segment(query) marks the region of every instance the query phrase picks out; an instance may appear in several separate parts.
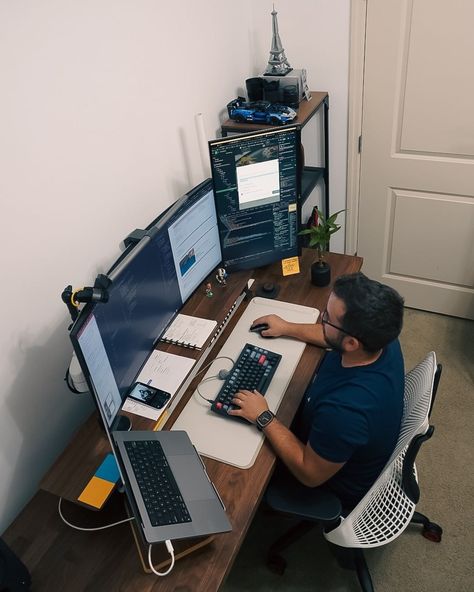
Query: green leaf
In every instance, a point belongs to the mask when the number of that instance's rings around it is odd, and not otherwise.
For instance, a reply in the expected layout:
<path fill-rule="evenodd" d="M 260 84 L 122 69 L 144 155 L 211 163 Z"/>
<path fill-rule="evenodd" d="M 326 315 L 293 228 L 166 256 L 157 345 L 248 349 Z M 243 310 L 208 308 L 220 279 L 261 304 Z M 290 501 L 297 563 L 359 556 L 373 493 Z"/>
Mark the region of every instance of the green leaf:
<path fill-rule="evenodd" d="M 328 218 L 327 222 L 330 223 L 334 223 L 334 222 L 339 214 L 345 211 L 345 209 L 343 209 L 333 214 Z"/>

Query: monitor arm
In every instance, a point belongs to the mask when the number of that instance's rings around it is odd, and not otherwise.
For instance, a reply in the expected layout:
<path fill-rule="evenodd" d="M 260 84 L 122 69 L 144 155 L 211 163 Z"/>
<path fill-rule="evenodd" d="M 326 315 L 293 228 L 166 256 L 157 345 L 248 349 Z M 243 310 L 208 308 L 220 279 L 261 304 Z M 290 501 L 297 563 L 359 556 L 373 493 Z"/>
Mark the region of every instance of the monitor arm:
<path fill-rule="evenodd" d="M 69 330 L 79 314 L 79 308 L 81 303 L 99 302 L 107 302 L 109 298 L 108 289 L 112 281 L 105 275 L 99 274 L 96 279 L 93 287 L 85 287 L 81 289 L 73 290 L 71 285 L 66 286 L 61 295 L 61 299 L 66 305 L 71 316 L 72 322 L 68 328 Z M 88 388 L 79 363 L 74 353 L 70 364 L 66 372 L 65 379 L 69 389 L 78 394 L 87 392 Z"/>
<path fill-rule="evenodd" d="M 66 304 L 72 320 L 74 322 L 77 318 L 79 314 L 79 308 L 81 303 L 100 302 L 107 302 L 109 297 L 108 292 L 108 288 L 112 281 L 105 275 L 99 274 L 96 279 L 93 287 L 85 287 L 81 289 L 73 290 L 71 285 L 66 286 L 61 295 L 62 301 Z"/>

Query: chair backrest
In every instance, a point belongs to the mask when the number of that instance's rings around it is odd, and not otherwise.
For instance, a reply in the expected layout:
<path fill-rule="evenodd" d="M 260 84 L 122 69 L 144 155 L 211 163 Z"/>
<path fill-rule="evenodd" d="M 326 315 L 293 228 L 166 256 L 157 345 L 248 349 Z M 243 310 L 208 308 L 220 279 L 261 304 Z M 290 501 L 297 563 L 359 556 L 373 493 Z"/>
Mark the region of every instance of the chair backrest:
<path fill-rule="evenodd" d="M 436 356 L 434 352 L 430 352 L 423 361 L 406 374 L 405 378 L 404 399 L 404 409 L 401 424 L 400 434 L 395 448 L 387 464 L 387 466 L 405 449 L 415 435 L 427 432 L 429 424 L 429 415 L 433 390 L 435 373 L 437 369 Z"/>
<path fill-rule="evenodd" d="M 410 521 L 415 509 L 415 504 L 404 492 L 402 480 L 404 455 L 411 441 L 419 434 L 425 434 L 429 427 L 429 416 L 435 375 L 437 368 L 435 352 L 430 352 L 427 357 L 408 373 L 405 378 L 404 407 L 399 437 L 394 451 L 380 476 L 365 496 L 346 518 L 334 529 L 324 534 L 327 540 L 344 547 L 374 547 L 386 544 L 401 534 Z"/>

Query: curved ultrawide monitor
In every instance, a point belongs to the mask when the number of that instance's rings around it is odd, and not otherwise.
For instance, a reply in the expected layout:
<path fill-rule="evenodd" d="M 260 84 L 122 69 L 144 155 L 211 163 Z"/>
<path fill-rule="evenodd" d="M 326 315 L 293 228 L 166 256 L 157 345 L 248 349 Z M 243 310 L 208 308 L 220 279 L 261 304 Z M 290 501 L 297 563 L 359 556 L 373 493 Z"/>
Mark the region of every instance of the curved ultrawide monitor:
<path fill-rule="evenodd" d="M 155 344 L 190 295 L 221 261 L 212 183 L 210 178 L 183 196 L 149 227 L 145 236 L 118 259 L 108 274 L 111 283 L 108 289 L 108 301 L 90 304 L 83 309 L 71 330 L 70 336 L 82 370 L 106 425 L 112 425 L 131 385 L 152 351 Z"/>
<path fill-rule="evenodd" d="M 229 271 L 259 267 L 290 257 L 299 256 L 301 249 L 298 234 L 301 218 L 300 206 L 301 154 L 300 126 L 291 126 L 261 130 L 240 135 L 227 137 L 209 142 L 210 156 L 223 264 Z"/>

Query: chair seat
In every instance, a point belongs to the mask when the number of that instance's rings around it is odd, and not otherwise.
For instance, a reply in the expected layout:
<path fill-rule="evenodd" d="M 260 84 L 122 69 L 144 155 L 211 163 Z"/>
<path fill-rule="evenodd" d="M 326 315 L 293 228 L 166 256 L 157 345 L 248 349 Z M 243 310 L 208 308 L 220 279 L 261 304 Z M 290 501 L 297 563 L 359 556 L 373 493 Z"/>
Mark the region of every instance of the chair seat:
<path fill-rule="evenodd" d="M 338 521 L 342 511 L 341 502 L 334 494 L 322 487 L 309 488 L 300 483 L 284 468 L 280 467 L 272 478 L 265 495 L 265 500 L 271 508 L 277 511 L 303 519 L 322 523 L 327 525 Z"/>

